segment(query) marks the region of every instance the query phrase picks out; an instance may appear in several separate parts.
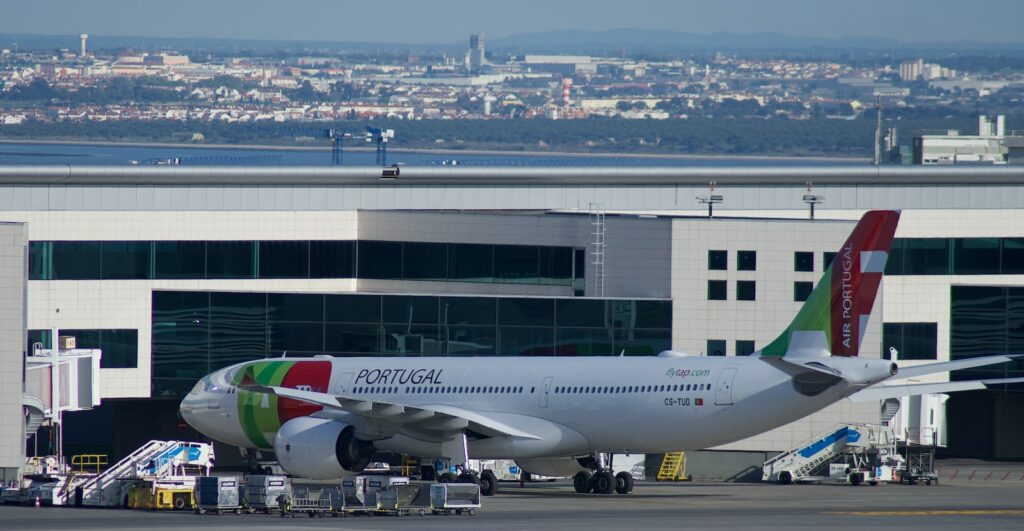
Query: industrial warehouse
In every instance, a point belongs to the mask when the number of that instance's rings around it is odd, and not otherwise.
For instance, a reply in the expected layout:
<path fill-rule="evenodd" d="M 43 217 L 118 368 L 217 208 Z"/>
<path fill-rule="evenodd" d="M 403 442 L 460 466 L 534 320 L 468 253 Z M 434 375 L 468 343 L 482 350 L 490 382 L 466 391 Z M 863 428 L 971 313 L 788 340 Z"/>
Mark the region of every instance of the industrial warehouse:
<path fill-rule="evenodd" d="M 200 435 L 178 419 L 179 403 L 204 375 L 247 359 L 319 356 L 655 356 L 666 349 L 708 356 L 745 356 L 763 347 L 790 322 L 863 212 L 874 209 L 903 210 L 861 357 L 931 362 L 1024 351 L 1024 171 L 1013 167 L 459 168 L 322 168 L 9 166 L 0 168 L 0 227 L 3 259 L 2 379 L 2 463 L 5 482 L 17 477 L 25 462 L 24 441 L 44 455 L 56 439 L 49 414 L 66 406 L 59 437 L 65 454 L 102 453 L 116 461 L 152 439 L 200 440 Z M 881 419 L 879 403 L 842 402 L 774 431 L 689 456 L 691 471 L 710 477 L 729 477 L 843 423 L 875 424 L 895 417 L 901 431 L 925 438 L 950 455 L 1000 459 L 1024 457 L 1024 446 L 1009 427 L 1024 410 L 1022 396 L 1013 385 L 911 403 Z M 73 336 L 78 350 L 100 350 L 94 390 L 85 365 L 75 369 L 77 396 L 52 403 L 20 392 L 19 367 L 38 349 L 51 349 Z M 1019 363 L 953 372 L 953 379 L 1024 377 Z M 243 462 L 236 449 L 219 447 L 217 465 Z"/>

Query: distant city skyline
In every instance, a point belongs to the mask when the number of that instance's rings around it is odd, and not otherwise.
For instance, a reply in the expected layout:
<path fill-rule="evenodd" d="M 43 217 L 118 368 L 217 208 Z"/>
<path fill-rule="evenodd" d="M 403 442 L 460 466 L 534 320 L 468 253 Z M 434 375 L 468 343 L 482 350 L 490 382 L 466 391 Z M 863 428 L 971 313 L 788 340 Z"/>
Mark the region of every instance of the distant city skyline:
<path fill-rule="evenodd" d="M 627 2 L 583 0 L 540 1 L 442 0 L 430 3 L 419 0 L 392 0 L 386 3 L 306 0 L 179 0 L 173 4 L 124 0 L 34 0 L 30 2 L 5 1 L 0 19 L 0 33 L 75 35 L 85 32 L 92 35 L 400 43 L 446 44 L 466 39 L 470 33 L 485 32 L 489 41 L 517 34 L 574 29 L 596 31 L 624 28 L 667 30 L 705 34 L 720 32 L 748 33 L 775 32 L 800 37 L 834 37 L 851 36 L 891 39 L 909 42 L 960 42 L 1022 43 L 1024 38 L 1018 26 L 1024 18 L 1024 3 L 1019 0 L 978 0 L 968 3 L 957 0 L 719 0 L 715 1 L 669 0 L 631 0 Z"/>

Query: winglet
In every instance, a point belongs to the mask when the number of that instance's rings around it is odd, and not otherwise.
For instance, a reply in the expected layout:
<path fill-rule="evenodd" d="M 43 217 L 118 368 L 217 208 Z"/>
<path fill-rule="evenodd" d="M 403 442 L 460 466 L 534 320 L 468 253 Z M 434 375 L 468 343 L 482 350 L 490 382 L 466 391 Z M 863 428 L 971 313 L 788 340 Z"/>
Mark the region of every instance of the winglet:
<path fill-rule="evenodd" d="M 900 211 L 870 211 L 864 214 L 792 322 L 783 333 L 757 354 L 764 356 L 812 357 L 819 356 L 857 356 L 884 270 L 900 215 Z"/>

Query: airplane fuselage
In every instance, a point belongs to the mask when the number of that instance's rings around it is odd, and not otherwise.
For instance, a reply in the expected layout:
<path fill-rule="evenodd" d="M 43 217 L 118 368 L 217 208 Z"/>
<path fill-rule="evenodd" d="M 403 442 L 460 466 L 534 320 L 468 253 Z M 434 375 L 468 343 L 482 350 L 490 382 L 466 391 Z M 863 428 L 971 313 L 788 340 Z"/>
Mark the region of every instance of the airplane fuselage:
<path fill-rule="evenodd" d="M 377 402 L 435 409 L 449 408 L 511 425 L 536 437 L 468 437 L 468 451 L 473 458 L 525 458 L 581 455 L 597 452 L 651 452 L 712 447 L 746 438 L 799 419 L 861 389 L 859 385 L 844 379 L 811 396 L 799 391 L 791 374 L 758 357 L 609 357 L 323 358 L 260 360 L 223 369 L 203 379 L 181 405 L 187 421 L 211 438 L 242 447 L 272 450 L 277 431 L 286 421 L 303 416 L 330 418 L 356 426 L 358 437 L 373 441 L 377 449 L 419 455 L 439 455 L 440 442 L 427 431 L 410 430 L 380 419 L 368 420 L 355 414 L 239 388 L 240 373 L 257 374 L 258 383 Z M 864 365 L 882 377 L 888 362 L 850 358 L 833 362 Z"/>

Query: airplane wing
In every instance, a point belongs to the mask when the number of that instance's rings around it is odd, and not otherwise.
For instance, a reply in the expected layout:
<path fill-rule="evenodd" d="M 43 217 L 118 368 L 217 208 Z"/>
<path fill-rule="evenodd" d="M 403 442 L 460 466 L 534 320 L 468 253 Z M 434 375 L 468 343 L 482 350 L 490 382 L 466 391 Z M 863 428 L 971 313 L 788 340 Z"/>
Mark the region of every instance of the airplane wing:
<path fill-rule="evenodd" d="M 429 406 L 411 406 L 390 401 L 374 400 L 294 389 L 283 387 L 250 384 L 238 386 L 246 391 L 272 394 L 282 397 L 289 398 L 371 419 L 381 420 L 400 425 L 415 426 L 420 428 L 447 431 L 470 430 L 489 436 L 507 436 L 531 439 L 541 439 L 541 437 L 519 429 L 507 423 L 480 413 L 456 407 L 443 405 Z"/>
<path fill-rule="evenodd" d="M 1002 355 L 970 358 L 951 361 L 904 367 L 900 367 L 898 373 L 893 379 L 899 379 L 910 378 L 930 374 L 970 368 L 1020 360 L 1024 359 L 1024 355 L 1018 354 L 1011 354 L 1007 355 Z"/>
<path fill-rule="evenodd" d="M 943 393 L 960 391 L 989 389 L 993 386 L 1018 383 L 1024 383 L 1024 378 L 1009 378 L 1005 379 L 999 379 L 964 381 L 914 384 L 877 385 L 866 388 L 850 396 L 849 400 L 856 402 L 864 402 L 924 394 Z"/>

